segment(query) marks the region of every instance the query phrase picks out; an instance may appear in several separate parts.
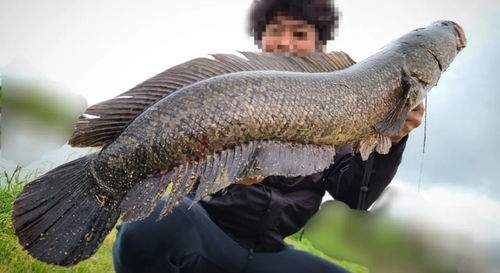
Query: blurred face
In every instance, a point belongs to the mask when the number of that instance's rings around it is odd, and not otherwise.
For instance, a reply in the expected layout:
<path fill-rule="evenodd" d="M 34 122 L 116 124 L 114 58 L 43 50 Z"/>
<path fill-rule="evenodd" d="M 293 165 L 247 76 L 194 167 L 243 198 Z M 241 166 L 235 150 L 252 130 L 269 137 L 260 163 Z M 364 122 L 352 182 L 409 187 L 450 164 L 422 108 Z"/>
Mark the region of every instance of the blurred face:
<path fill-rule="evenodd" d="M 319 40 L 318 42 L 318 34 L 314 25 L 308 24 L 307 21 L 294 19 L 294 18 L 279 13 L 277 16 L 273 17 L 267 25 L 262 37 L 262 47 L 264 52 L 286 52 L 295 53 L 320 52 L 323 50 L 323 46 Z"/>

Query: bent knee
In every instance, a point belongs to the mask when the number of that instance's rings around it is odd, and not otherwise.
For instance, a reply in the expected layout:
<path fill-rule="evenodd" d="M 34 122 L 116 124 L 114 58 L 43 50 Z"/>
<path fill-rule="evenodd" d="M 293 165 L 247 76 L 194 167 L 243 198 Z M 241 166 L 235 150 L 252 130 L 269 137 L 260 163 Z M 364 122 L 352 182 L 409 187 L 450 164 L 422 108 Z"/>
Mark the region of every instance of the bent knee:
<path fill-rule="evenodd" d="M 165 203 L 165 196 L 158 204 L 153 213 L 143 220 L 130 223 L 122 223 L 117 226 L 117 231 L 116 240 L 114 244 L 114 255 L 118 255 L 126 259 L 143 257 L 145 258 L 150 257 L 151 251 L 165 255 L 172 255 L 179 252 L 191 251 L 201 243 L 190 213 L 195 212 L 186 212 L 189 205 L 182 204 L 171 213 L 164 217 L 158 220 L 159 214 Z"/>

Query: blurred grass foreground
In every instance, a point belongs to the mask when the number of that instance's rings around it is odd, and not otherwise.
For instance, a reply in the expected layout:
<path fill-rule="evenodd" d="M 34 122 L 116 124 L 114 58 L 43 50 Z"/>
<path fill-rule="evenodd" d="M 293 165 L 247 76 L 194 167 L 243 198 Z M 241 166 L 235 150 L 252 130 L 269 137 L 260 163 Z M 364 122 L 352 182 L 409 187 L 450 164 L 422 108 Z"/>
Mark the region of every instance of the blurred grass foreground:
<path fill-rule="evenodd" d="M 59 148 L 66 143 L 73 131 L 77 120 L 87 107 L 87 101 L 83 96 L 70 92 L 69 88 L 60 83 L 52 81 L 47 78 L 34 67 L 24 60 L 19 58 L 1 69 L 1 97 L 0 97 L 2 144 L 1 148 L 2 158 L 15 161 L 17 165 L 25 166 L 48 152 Z"/>

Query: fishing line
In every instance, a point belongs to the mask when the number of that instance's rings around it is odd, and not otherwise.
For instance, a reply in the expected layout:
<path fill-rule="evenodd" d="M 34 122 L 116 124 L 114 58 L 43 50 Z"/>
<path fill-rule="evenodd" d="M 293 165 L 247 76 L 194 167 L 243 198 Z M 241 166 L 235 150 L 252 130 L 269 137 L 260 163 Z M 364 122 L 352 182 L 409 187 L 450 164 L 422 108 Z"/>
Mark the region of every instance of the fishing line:
<path fill-rule="evenodd" d="M 424 157 L 426 141 L 426 134 L 427 116 L 427 109 L 428 111 L 427 104 L 427 99 L 425 99 L 424 119 L 424 130 L 423 145 L 421 161 L 419 178 L 418 185 L 418 191 L 420 194 L 420 189 L 421 181 L 423 166 Z"/>

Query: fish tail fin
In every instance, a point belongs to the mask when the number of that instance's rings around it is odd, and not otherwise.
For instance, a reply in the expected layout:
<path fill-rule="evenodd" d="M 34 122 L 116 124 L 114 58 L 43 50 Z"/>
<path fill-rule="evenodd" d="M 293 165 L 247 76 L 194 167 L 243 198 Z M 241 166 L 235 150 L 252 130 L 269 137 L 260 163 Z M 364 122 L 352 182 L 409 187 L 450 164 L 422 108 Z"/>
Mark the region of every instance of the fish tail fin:
<path fill-rule="evenodd" d="M 112 229 L 120 216 L 119 201 L 114 200 L 99 188 L 90 170 L 90 164 L 98 154 L 94 153 L 64 164 L 52 170 L 27 184 L 17 196 L 12 208 L 12 222 L 15 229 L 15 233 L 21 246 L 33 257 L 46 263 L 64 266 L 70 266 L 88 258 L 95 253 L 107 235 Z"/>

